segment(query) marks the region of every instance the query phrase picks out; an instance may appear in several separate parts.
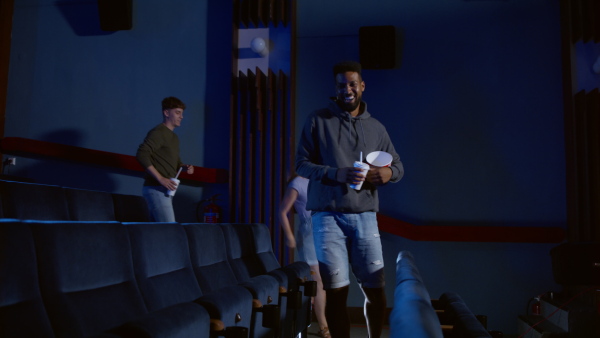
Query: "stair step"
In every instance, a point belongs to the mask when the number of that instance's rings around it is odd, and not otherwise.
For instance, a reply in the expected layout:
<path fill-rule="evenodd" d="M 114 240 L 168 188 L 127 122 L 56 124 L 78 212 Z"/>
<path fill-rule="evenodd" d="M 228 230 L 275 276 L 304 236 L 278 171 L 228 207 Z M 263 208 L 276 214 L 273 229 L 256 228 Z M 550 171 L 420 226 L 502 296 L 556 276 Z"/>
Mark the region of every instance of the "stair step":
<path fill-rule="evenodd" d="M 547 320 L 563 330 L 567 332 L 569 331 L 569 311 L 565 308 L 560 308 L 561 305 L 559 300 L 545 298 L 540 299 L 540 308 L 541 316 L 545 318 L 549 317 Z"/>
<path fill-rule="evenodd" d="M 556 338 L 569 337 L 569 334 L 564 330 L 550 322 L 545 320 L 544 321 L 545 317 L 540 315 L 518 315 L 518 334 L 524 338 Z M 537 324 L 537 325 L 530 330 L 531 326 Z"/>
<path fill-rule="evenodd" d="M 597 333 L 600 329 L 600 317 L 596 309 L 592 305 L 575 300 L 565 305 L 568 301 L 568 299 L 556 297 L 552 298 L 546 297 L 542 297 L 541 302 L 541 316 L 545 318 L 548 317 L 548 321 L 565 331 L 577 335 L 586 335 L 592 332 Z"/>

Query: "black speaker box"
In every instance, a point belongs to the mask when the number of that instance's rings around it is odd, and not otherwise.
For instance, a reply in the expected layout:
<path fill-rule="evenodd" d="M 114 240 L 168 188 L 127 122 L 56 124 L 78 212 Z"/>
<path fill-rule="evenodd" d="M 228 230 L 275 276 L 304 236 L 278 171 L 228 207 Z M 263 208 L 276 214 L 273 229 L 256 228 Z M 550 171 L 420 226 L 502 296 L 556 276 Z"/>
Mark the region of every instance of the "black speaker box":
<path fill-rule="evenodd" d="M 359 28 L 359 55 L 362 68 L 367 69 L 391 69 L 396 67 L 396 30 L 394 26 L 364 26 Z"/>
<path fill-rule="evenodd" d="M 552 268 L 555 282 L 564 286 L 569 285 L 600 285 L 600 242 L 574 242 L 572 243 L 565 243 L 551 249 L 550 253 L 552 261 Z"/>
<path fill-rule="evenodd" d="M 132 29 L 132 0 L 97 0 L 100 23 L 100 28 L 104 31 L 111 31 L 128 30 Z"/>

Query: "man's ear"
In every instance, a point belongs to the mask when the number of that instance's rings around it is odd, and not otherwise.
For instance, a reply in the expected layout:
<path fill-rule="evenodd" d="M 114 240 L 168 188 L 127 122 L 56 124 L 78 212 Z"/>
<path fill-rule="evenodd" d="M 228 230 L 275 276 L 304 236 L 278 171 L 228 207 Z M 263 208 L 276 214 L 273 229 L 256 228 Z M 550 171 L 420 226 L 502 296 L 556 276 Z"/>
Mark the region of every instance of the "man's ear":
<path fill-rule="evenodd" d="M 168 109 L 164 109 L 163 112 L 163 117 L 165 117 L 165 118 L 169 116 L 169 111 Z"/>

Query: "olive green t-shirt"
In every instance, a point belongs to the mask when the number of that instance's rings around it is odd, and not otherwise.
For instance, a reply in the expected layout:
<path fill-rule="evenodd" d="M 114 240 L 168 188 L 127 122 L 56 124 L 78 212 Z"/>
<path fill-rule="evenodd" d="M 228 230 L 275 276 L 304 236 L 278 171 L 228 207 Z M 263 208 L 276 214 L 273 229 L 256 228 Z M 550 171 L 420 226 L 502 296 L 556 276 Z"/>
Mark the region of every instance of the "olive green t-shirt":
<path fill-rule="evenodd" d="M 179 168 L 182 164 L 179 154 L 179 140 L 176 134 L 162 123 L 149 131 L 143 142 L 138 148 L 136 156 L 139 163 L 146 169 L 152 164 L 161 175 L 167 178 L 174 178 Z M 144 186 L 155 186 L 160 185 L 156 179 L 147 173 L 145 179 Z"/>

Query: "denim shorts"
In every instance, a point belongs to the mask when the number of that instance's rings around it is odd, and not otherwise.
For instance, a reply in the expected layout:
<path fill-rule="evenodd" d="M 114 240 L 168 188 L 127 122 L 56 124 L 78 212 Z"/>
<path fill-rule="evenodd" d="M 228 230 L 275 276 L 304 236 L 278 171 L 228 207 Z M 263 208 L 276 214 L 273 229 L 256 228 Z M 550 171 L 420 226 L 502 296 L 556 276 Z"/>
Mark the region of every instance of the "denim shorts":
<path fill-rule="evenodd" d="M 321 211 L 312 214 L 313 232 L 321 276 L 325 289 L 340 288 L 350 284 L 349 273 L 349 266 L 361 287 L 372 288 L 380 288 L 385 286 L 384 267 L 381 241 L 375 212 L 351 213 L 345 213 L 325 211 Z"/>
<path fill-rule="evenodd" d="M 298 256 L 298 260 L 306 262 L 309 266 L 314 266 L 318 265 L 318 262 L 315 247 L 312 227 L 312 223 L 311 218 L 305 220 L 301 220 L 300 224 L 296 229 L 296 248 Z"/>
<path fill-rule="evenodd" d="M 167 188 L 160 186 L 143 186 L 143 195 L 146 200 L 153 222 L 175 222 L 175 218 L 172 201 L 173 197 L 167 195 Z"/>

